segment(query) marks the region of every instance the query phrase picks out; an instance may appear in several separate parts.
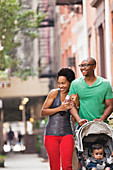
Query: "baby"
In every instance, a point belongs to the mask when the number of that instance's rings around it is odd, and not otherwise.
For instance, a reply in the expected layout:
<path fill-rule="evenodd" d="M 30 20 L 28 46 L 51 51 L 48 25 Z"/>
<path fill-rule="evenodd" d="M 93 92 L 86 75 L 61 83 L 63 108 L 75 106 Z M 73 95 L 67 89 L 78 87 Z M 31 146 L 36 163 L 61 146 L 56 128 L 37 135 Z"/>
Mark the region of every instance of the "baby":
<path fill-rule="evenodd" d="M 111 170 L 109 165 L 108 167 L 107 164 L 111 165 L 109 164 L 113 163 L 113 151 L 112 153 L 110 157 L 111 158 L 105 158 L 104 155 L 104 149 L 102 144 L 96 144 L 92 145 L 92 157 L 90 159 L 86 160 L 86 162 L 88 170 Z"/>

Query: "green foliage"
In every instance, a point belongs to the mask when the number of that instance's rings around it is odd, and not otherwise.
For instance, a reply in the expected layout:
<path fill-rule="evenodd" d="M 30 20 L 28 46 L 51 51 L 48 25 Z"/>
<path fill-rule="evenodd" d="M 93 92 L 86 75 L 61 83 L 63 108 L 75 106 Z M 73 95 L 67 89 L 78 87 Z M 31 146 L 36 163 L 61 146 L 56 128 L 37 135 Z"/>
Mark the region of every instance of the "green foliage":
<path fill-rule="evenodd" d="M 20 6 L 19 1 L 15 0 L 1 0 L 0 3 L 0 70 L 4 70 L 8 68 L 17 67 L 18 63 L 17 58 L 14 58 L 12 54 L 14 53 L 12 53 L 14 49 L 14 48 L 20 45 L 20 42 L 17 41 L 16 36 L 18 33 L 22 35 L 22 36 L 27 35 L 33 37 L 31 38 L 35 38 L 38 36 L 37 31 L 38 26 L 39 28 L 40 23 L 45 16 L 46 14 L 41 15 L 40 13 L 37 14 L 31 10 L 26 8 L 22 6 Z M 20 74 L 19 72 L 19 77 L 23 71 L 25 71 L 25 74 L 28 74 L 28 70 L 25 69 L 25 70 L 22 70 Z M 14 64 L 15 62 L 15 66 Z M 30 72 L 29 74 L 31 74 Z M 23 76 L 24 78 L 24 75 Z"/>
<path fill-rule="evenodd" d="M 10 56 L 4 55 L 4 57 L 1 57 L 1 61 L 0 68 L 2 70 L 4 70 L 4 68 L 8 68 L 11 67 L 12 58 L 11 60 Z"/>
<path fill-rule="evenodd" d="M 0 155 L 0 159 L 1 161 L 7 158 L 8 157 L 4 155 Z"/>
<path fill-rule="evenodd" d="M 41 121 L 42 120 L 36 120 L 33 126 L 33 127 L 38 129 L 40 125 Z"/>
<path fill-rule="evenodd" d="M 7 72 L 3 71 L 0 70 L 0 77 L 3 81 L 4 80 L 8 79 L 8 75 Z"/>
<path fill-rule="evenodd" d="M 33 126 L 35 128 L 39 129 L 40 125 L 42 121 L 43 120 L 36 120 Z M 45 127 L 48 121 L 48 117 L 44 119 L 45 123 L 44 124 Z"/>
<path fill-rule="evenodd" d="M 37 73 L 32 71 L 32 69 L 28 68 L 22 68 L 24 69 L 20 69 L 19 71 L 13 73 L 12 76 L 16 76 L 19 77 L 24 80 L 27 80 L 28 76 L 36 76 L 37 74 Z"/>
<path fill-rule="evenodd" d="M 45 120 L 45 127 L 48 121 L 48 116 Z"/>
<path fill-rule="evenodd" d="M 42 136 L 38 135 L 36 137 L 36 148 L 38 153 L 40 153 L 41 149 L 41 137 Z"/>
<path fill-rule="evenodd" d="M 4 167 L 4 163 L 6 158 L 8 158 L 4 155 L 0 155 L 0 167 Z"/>

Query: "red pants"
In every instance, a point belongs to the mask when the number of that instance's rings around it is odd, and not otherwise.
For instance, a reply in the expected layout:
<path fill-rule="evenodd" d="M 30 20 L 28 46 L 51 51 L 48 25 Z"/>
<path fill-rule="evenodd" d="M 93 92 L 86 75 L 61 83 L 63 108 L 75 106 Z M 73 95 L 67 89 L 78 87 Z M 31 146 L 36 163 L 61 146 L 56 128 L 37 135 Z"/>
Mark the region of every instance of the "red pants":
<path fill-rule="evenodd" d="M 72 170 L 72 159 L 74 147 L 74 140 L 73 135 L 60 136 L 56 136 L 46 135 L 45 138 L 45 142 L 44 140 L 45 147 L 47 151 L 50 163 L 50 169 L 53 170 L 60 170 L 60 161 L 61 159 L 62 166 L 62 170 Z"/>

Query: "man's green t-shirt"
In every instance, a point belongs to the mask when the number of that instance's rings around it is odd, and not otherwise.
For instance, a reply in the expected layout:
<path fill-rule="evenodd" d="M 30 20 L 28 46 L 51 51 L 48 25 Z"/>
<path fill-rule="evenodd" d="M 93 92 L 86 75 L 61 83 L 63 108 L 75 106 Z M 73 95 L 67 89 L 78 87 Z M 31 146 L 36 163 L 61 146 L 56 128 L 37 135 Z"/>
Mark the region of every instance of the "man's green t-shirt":
<path fill-rule="evenodd" d="M 96 118 L 100 118 L 103 114 L 106 107 L 105 106 L 105 99 L 109 99 L 113 98 L 112 88 L 109 81 L 101 77 L 97 77 L 97 79 L 94 84 L 90 86 L 85 82 L 84 77 L 80 77 L 72 82 L 70 87 L 69 94 L 69 95 L 78 93 L 80 104 L 79 115 L 81 118 L 82 119 L 86 119 L 90 121 L 94 120 Z"/>

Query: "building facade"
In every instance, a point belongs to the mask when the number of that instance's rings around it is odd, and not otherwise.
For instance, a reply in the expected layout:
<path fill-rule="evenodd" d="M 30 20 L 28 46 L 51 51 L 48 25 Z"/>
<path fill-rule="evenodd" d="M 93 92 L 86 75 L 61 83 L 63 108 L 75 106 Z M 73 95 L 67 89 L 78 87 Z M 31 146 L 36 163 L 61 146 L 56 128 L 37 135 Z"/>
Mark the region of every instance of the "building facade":
<path fill-rule="evenodd" d="M 96 74 L 103 77 L 107 78 L 111 83 L 113 87 L 113 44 L 113 0 L 90 0 L 84 1 L 86 0 L 60 1 L 56 0 L 56 4 L 59 9 L 60 23 L 60 41 L 61 47 L 60 49 L 61 67 L 67 66 L 71 67 L 75 70 L 76 76 L 78 78 L 81 74 L 78 68 L 78 64 L 83 60 L 83 58 L 90 56 L 94 57 L 97 61 L 97 65 Z"/>

